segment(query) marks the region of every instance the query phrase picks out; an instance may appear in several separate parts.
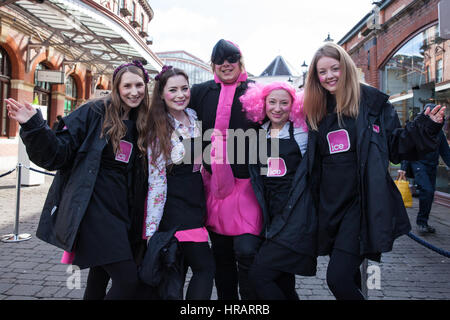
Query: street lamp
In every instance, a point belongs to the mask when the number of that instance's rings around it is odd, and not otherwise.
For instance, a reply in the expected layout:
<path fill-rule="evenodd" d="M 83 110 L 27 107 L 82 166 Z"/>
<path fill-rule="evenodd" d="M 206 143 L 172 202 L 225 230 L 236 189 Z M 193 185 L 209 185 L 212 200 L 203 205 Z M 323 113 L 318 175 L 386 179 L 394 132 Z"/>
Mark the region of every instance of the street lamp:
<path fill-rule="evenodd" d="M 333 42 L 334 40 L 330 37 L 330 33 L 328 33 L 328 35 L 326 39 L 325 38 L 324 42 Z"/>
<path fill-rule="evenodd" d="M 307 75 L 308 68 L 308 64 L 307 66 L 306 62 L 305 60 L 301 66 L 301 68 L 303 75 L 303 86 L 305 85 L 306 73 Z"/>

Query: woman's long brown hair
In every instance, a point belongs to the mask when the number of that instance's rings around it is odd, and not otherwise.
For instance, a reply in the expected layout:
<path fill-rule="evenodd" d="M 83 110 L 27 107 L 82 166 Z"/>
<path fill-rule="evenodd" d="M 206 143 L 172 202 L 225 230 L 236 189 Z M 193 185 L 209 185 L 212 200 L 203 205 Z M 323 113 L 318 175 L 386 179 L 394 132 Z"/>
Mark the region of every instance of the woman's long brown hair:
<path fill-rule="evenodd" d="M 171 68 L 165 72 L 160 76 L 159 80 L 155 81 L 149 112 L 147 118 L 148 142 L 148 146 L 151 150 L 151 162 L 154 166 L 161 153 L 165 160 L 169 160 L 172 147 L 171 140 L 171 136 L 174 129 L 169 120 L 167 107 L 163 99 L 163 91 L 168 79 L 174 76 L 181 75 L 189 82 L 188 76 L 183 70 L 176 68 Z"/>
<path fill-rule="evenodd" d="M 118 71 L 114 79 L 110 96 L 111 101 L 109 105 L 106 105 L 101 137 L 108 136 L 111 141 L 113 148 L 115 154 L 120 147 L 120 140 L 126 135 L 126 127 L 122 120 L 124 111 L 123 107 L 123 103 L 120 97 L 119 91 L 119 87 L 122 77 L 125 72 L 130 72 L 139 75 L 144 79 L 144 75 L 141 69 L 135 66 L 127 66 Z M 137 109 L 138 114 L 137 117 L 136 124 L 138 135 L 137 145 L 140 152 L 145 155 L 147 151 L 147 132 L 146 123 L 149 107 L 149 96 L 147 84 L 146 85 L 144 97 L 140 105 Z M 108 96 L 104 101 L 108 101 Z"/>
<path fill-rule="evenodd" d="M 305 87 L 305 92 L 304 109 L 310 125 L 313 130 L 318 130 L 318 126 L 323 117 L 327 114 L 326 98 L 327 92 L 322 86 L 318 78 L 317 65 L 318 60 L 323 57 L 330 57 L 340 62 L 340 76 L 337 84 L 336 97 L 336 111 L 338 116 L 339 124 L 341 125 L 343 115 L 357 119 L 359 112 L 360 90 L 360 82 L 356 66 L 346 51 L 341 47 L 333 43 L 327 43 L 320 48 L 315 54 L 309 68 L 308 74 Z"/>

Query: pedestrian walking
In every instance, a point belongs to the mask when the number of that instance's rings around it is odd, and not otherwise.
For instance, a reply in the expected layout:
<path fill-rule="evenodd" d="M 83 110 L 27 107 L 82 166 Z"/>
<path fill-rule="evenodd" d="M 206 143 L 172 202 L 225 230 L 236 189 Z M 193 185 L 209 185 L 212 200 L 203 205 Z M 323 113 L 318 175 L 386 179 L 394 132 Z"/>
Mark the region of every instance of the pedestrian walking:
<path fill-rule="evenodd" d="M 295 274 L 306 276 L 311 276 L 316 274 L 315 231 L 317 225 L 311 220 L 316 212 L 300 207 L 291 214 L 287 204 L 300 197 L 299 191 L 291 192 L 299 182 L 295 177 L 306 150 L 308 133 L 303 113 L 303 92 L 298 92 L 290 85 L 284 82 L 274 82 L 269 84 L 250 84 L 247 92 L 239 98 L 249 118 L 255 122 L 262 123 L 261 128 L 265 134 L 258 143 L 259 148 L 267 150 L 267 158 L 262 159 L 256 164 L 250 164 L 250 175 L 256 196 L 263 210 L 264 221 L 263 234 L 266 239 L 259 250 L 250 271 L 249 276 L 255 288 L 259 299 L 276 300 L 298 300 L 295 284 Z M 290 215 L 297 215 L 295 222 Z M 266 144 L 264 149 L 262 143 Z"/>
<path fill-rule="evenodd" d="M 150 238 L 156 231 L 167 232 L 175 228 L 175 236 L 179 242 L 179 247 L 186 267 L 190 267 L 193 273 L 186 294 L 186 300 L 209 300 L 211 296 L 215 269 L 213 256 L 208 241 L 208 233 L 205 227 L 206 205 L 202 177 L 200 172 L 202 151 L 201 146 L 201 132 L 195 111 L 187 107 L 190 101 L 190 89 L 187 75 L 183 70 L 169 66 L 164 66 L 161 72 L 157 75 L 152 97 L 150 111 L 147 118 L 148 132 L 149 189 L 147 198 L 146 237 Z M 200 141 L 200 148 L 196 148 L 195 140 Z"/>
<path fill-rule="evenodd" d="M 415 183 L 419 192 L 419 209 L 416 220 L 417 230 L 422 233 L 435 233 L 436 229 L 428 224 L 429 217 L 433 202 L 436 186 L 436 180 L 437 170 L 439 163 L 439 156 L 441 156 L 445 164 L 450 168 L 450 148 L 443 131 L 441 130 L 438 135 L 438 147 L 433 151 L 425 155 L 422 159 L 415 161 L 402 161 L 401 170 L 398 171 L 398 180 L 406 180 L 407 167 L 410 166 Z"/>
<path fill-rule="evenodd" d="M 311 63 L 306 83 L 304 106 L 309 126 L 307 161 L 309 178 L 318 211 L 319 226 L 318 233 L 319 255 L 331 255 L 327 271 L 327 284 L 337 299 L 362 299 L 359 267 L 365 257 L 380 262 L 381 253 L 391 251 L 395 239 L 409 232 L 411 228 L 401 196 L 391 178 L 388 170 L 389 162 L 398 163 L 404 159 L 414 159 L 432 150 L 437 147 L 437 136 L 442 127 L 443 118 L 445 107 L 429 108 L 402 129 L 395 110 L 388 100 L 388 96 L 374 88 L 361 83 L 354 63 L 344 49 L 334 43 L 327 43 L 316 52 Z"/>
<path fill-rule="evenodd" d="M 146 174 L 147 162 L 146 123 L 149 105 L 149 97 L 147 87 L 149 77 L 142 64 L 138 60 L 118 67 L 113 73 L 112 93 L 103 99 L 93 100 L 81 106 L 63 119 L 56 132 L 51 130 L 43 119 L 42 114 L 27 103 L 20 103 L 12 99 L 7 99 L 8 115 L 19 122 L 21 126 L 20 135 L 25 144 L 30 159 L 39 166 L 51 171 L 58 170 L 48 193 L 37 230 L 37 237 L 74 255 L 72 263 L 82 268 L 90 268 L 84 299 L 134 299 L 139 286 L 138 271 L 138 254 L 145 243 L 142 232 L 143 228 L 145 199 L 148 185 Z M 113 284 L 106 294 L 105 290 L 110 277 Z"/>
<path fill-rule="evenodd" d="M 207 206 L 207 217 L 206 224 L 210 236 L 216 267 L 215 282 L 219 300 L 239 300 L 238 287 L 241 299 L 255 299 L 256 295 L 248 280 L 248 272 L 261 241 L 259 237 L 262 226 L 262 212 L 252 188 L 248 169 L 249 149 L 249 138 L 239 142 L 236 136 L 227 138 L 227 132 L 245 132 L 249 129 L 256 129 L 257 126 L 247 119 L 238 98 L 245 92 L 249 83 L 241 52 L 237 46 L 231 42 L 222 39 L 214 46 L 211 57 L 214 80 L 209 81 L 193 86 L 191 92 L 191 106 L 196 110 L 198 117 L 202 122 L 202 133 L 210 133 L 202 140 L 207 140 L 203 146 L 206 158 L 203 162 L 202 174 L 205 187 Z M 226 145 L 233 141 L 234 148 L 229 150 Z"/>
<path fill-rule="evenodd" d="M 52 130 L 56 131 L 60 122 L 61 122 L 62 117 L 61 115 L 57 115 L 56 120 L 54 122 L 52 126 Z"/>

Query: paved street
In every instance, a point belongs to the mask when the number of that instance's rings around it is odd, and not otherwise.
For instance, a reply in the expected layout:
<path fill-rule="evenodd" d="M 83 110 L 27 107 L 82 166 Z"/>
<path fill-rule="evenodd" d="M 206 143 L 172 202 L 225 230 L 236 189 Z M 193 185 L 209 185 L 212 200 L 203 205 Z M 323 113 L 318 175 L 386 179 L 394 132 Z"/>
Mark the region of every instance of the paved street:
<path fill-rule="evenodd" d="M 82 270 L 80 288 L 72 288 L 76 283 L 68 270 L 68 266 L 59 263 L 62 251 L 37 239 L 35 233 L 40 214 L 52 177 L 47 177 L 45 185 L 34 187 L 23 187 L 21 192 L 20 225 L 19 233 L 32 233 L 32 240 L 16 243 L 0 243 L 0 300 L 7 299 L 19 300 L 30 299 L 80 299 L 83 295 L 87 274 L 86 270 Z M 443 300 L 450 299 L 450 259 L 440 255 L 424 247 L 405 235 L 395 242 L 393 251 L 383 255 L 381 264 L 369 262 L 369 266 L 378 266 L 380 278 L 379 286 L 375 279 L 377 268 L 371 267 L 370 279 L 374 289 L 368 290 L 370 300 L 424 299 Z M 11 234 L 14 230 L 16 196 L 15 183 L 16 173 L 0 178 L 0 235 Z M 297 277 L 297 288 L 301 299 L 312 300 L 327 300 L 334 299 L 327 287 L 325 277 L 328 257 L 320 257 L 318 265 L 318 273 L 316 277 Z M 436 234 L 422 237 L 427 241 L 436 246 L 450 251 L 450 212 L 449 208 L 434 204 L 430 220 L 430 224 L 436 228 Z M 414 207 L 409 209 L 410 219 L 414 222 L 418 204 L 414 198 Z M 413 226 L 413 234 L 417 232 Z M 217 299 L 214 291 L 213 299 Z"/>

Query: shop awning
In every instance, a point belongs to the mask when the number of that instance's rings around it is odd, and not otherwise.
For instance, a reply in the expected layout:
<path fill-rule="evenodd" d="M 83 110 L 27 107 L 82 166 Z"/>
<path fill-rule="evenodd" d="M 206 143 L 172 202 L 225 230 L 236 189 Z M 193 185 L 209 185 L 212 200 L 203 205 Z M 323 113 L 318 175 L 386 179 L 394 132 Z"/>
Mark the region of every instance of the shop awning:
<path fill-rule="evenodd" d="M 65 54 L 65 63 L 83 63 L 95 68 L 97 74 L 112 74 L 115 67 L 123 63 L 136 59 L 147 61 L 146 69 L 152 74 L 158 73 L 164 63 L 148 48 L 144 39 L 137 35 L 128 24 L 116 15 L 92 0 L 47 0 L 40 4 L 22 0 L 8 4 L 9 8 L 17 12 L 19 17 L 28 20 L 27 23 L 31 23 L 35 38 L 42 40 L 37 42 L 33 40 L 29 45 L 33 47 L 52 47 Z"/>

